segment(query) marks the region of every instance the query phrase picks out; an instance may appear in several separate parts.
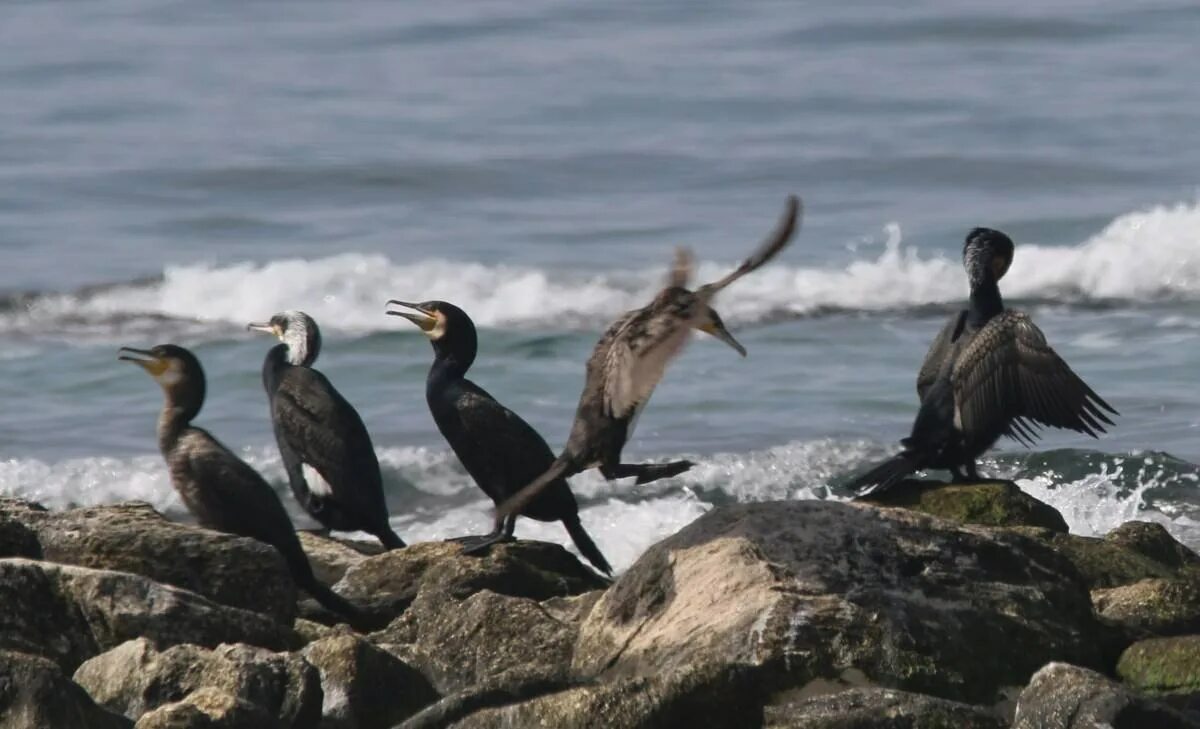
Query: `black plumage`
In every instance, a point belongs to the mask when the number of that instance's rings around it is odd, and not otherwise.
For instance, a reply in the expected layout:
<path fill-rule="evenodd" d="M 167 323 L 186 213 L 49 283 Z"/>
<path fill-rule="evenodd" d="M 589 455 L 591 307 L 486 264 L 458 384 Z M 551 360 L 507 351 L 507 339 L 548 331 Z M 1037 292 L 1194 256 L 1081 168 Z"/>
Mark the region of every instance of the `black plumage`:
<path fill-rule="evenodd" d="M 389 525 L 380 469 L 371 438 L 359 414 L 322 373 L 312 367 L 320 351 L 321 339 L 317 323 L 302 311 L 288 311 L 274 315 L 267 324 L 248 324 L 249 329 L 271 333 L 283 342 L 271 348 L 264 361 L 262 376 L 268 398 L 276 439 L 293 494 L 306 511 L 327 529 L 345 531 L 364 531 L 377 537 L 387 549 L 406 546 Z"/>
<path fill-rule="evenodd" d="M 443 301 L 412 303 L 392 300 L 388 303 L 413 310 L 387 312 L 409 319 L 430 337 L 435 357 L 427 377 L 426 398 L 437 427 L 476 484 L 498 505 L 547 469 L 554 460 L 554 454 L 539 433 L 525 421 L 465 376 L 477 355 L 477 331 L 470 317 L 458 307 Z M 598 570 L 611 575 L 611 567 L 580 522 L 577 503 L 565 478 L 558 478 L 521 510 L 520 515 L 542 521 L 561 521 L 578 549 Z M 517 514 L 497 519 L 491 534 L 468 541 L 471 549 L 478 549 L 498 541 L 512 538 Z"/>
<path fill-rule="evenodd" d="M 135 362 L 153 376 L 163 389 L 165 402 L 157 424 L 158 444 L 167 464 L 172 483 L 187 508 L 203 527 L 259 540 L 274 546 L 283 556 L 295 583 L 323 605 L 347 618 L 353 625 L 360 626 L 364 617 L 357 608 L 316 579 L 291 522 L 277 494 L 258 473 L 205 430 L 190 424 L 203 405 L 206 389 L 205 377 L 199 361 L 188 349 L 168 344 L 145 350 L 122 348 L 119 359 Z"/>
<path fill-rule="evenodd" d="M 641 413 L 671 360 L 681 352 L 695 329 L 711 334 L 745 355 L 745 350 L 728 332 L 716 311 L 709 305 L 717 293 L 741 277 L 764 265 L 786 246 L 799 228 L 800 202 L 796 196 L 789 196 L 781 219 L 759 248 L 730 274 L 693 292 L 687 288 L 693 264 L 687 250 L 679 250 L 667 285 L 648 306 L 628 312 L 607 328 L 587 362 L 585 382 L 566 447 L 549 469 L 499 508 L 502 514 L 517 512 L 547 484 L 590 468 L 598 468 L 606 479 L 635 477 L 639 485 L 683 473 L 693 465 L 686 460 L 649 464 L 623 464 L 620 457 Z"/>
<path fill-rule="evenodd" d="M 971 289 L 968 308 L 952 316 L 932 344 L 918 373 L 917 388 L 921 404 L 910 436 L 902 441 L 902 452 L 855 479 L 850 485 L 866 494 L 888 490 L 917 470 L 939 468 L 949 469 L 956 482 L 979 479 L 975 461 L 1003 435 L 1029 446 L 1039 437 L 1041 426 L 1069 429 L 1096 437 L 1114 422 L 1107 416 L 1118 412 L 1090 388 L 1047 343 L 1044 336 L 1026 313 L 1005 308 L 997 285 L 1011 263 L 1014 247 L 1010 238 L 998 231 L 978 227 L 967 235 L 963 255 Z"/>

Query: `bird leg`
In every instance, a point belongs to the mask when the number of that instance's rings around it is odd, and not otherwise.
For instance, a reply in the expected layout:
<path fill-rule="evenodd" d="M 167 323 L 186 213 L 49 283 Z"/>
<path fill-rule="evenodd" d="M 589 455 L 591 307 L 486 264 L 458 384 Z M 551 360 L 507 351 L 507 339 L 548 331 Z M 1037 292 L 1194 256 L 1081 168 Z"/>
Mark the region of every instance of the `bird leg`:
<path fill-rule="evenodd" d="M 963 464 L 961 469 L 956 466 L 949 468 L 952 478 L 951 483 L 958 484 L 978 483 L 981 479 L 973 460 L 969 460 Z"/>
<path fill-rule="evenodd" d="M 602 465 L 599 469 L 604 477 L 609 480 L 626 477 L 635 476 L 638 485 L 652 482 L 664 478 L 672 477 L 688 471 L 694 464 L 686 460 L 681 460 L 658 464 L 628 464 Z"/>
<path fill-rule="evenodd" d="M 513 534 L 515 530 L 516 515 L 509 516 L 496 518 L 493 531 L 488 534 L 480 536 L 468 536 L 455 538 L 447 540 L 461 543 L 464 547 L 463 554 L 474 554 L 484 550 L 494 544 L 515 541 Z"/>

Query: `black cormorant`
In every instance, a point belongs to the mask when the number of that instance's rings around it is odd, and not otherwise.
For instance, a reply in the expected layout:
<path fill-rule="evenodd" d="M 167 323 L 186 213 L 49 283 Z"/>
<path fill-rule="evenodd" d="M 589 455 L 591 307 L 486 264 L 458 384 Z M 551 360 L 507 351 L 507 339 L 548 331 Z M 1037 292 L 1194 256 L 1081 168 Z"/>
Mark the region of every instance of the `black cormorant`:
<path fill-rule="evenodd" d="M 327 608 L 344 616 L 356 627 L 362 625 L 362 612 L 316 579 L 291 522 L 277 494 L 259 474 L 206 431 L 190 424 L 203 405 L 206 389 L 205 375 L 198 360 L 188 349 L 166 343 L 147 350 L 121 348 L 118 359 L 134 362 L 147 371 L 164 390 L 164 406 L 157 423 L 158 444 L 167 464 L 171 481 L 185 505 L 203 527 L 255 539 L 274 546 L 283 556 L 295 583 Z"/>
<path fill-rule="evenodd" d="M 389 525 L 379 465 L 369 434 L 358 413 L 321 372 L 311 368 L 321 349 L 320 329 L 312 318 L 300 311 L 287 311 L 273 315 L 267 324 L 248 324 L 248 329 L 274 334 L 282 343 L 272 347 L 265 358 L 262 373 L 278 446 L 293 494 L 305 510 L 328 530 L 363 531 L 375 535 L 387 549 L 406 546 Z"/>
<path fill-rule="evenodd" d="M 934 341 L 918 373 L 917 388 L 921 404 L 909 437 L 901 441 L 902 452 L 855 479 L 850 485 L 864 494 L 883 492 L 919 469 L 948 469 L 956 483 L 979 480 L 975 461 L 1004 434 L 1028 446 L 1040 435 L 1038 426 L 1053 426 L 1097 436 L 1113 423 L 1105 413 L 1118 413 L 1082 381 L 1058 355 L 1026 313 L 1005 308 L 997 285 L 1013 260 L 1014 244 L 1008 236 L 996 230 L 976 228 L 967 235 L 962 254 L 970 285 L 969 307 L 953 316 Z"/>
<path fill-rule="evenodd" d="M 392 300 L 387 303 L 409 308 L 414 311 L 387 311 L 391 315 L 401 316 L 416 324 L 430 339 L 436 356 L 427 376 L 426 398 L 436 424 L 467 471 L 482 490 L 498 505 L 545 471 L 555 460 L 553 452 L 537 431 L 519 416 L 498 402 L 487 392 L 465 377 L 477 354 L 477 334 L 473 322 L 465 312 L 454 305 L 441 301 L 414 303 Z M 561 521 L 578 549 L 596 568 L 611 575 L 611 567 L 581 524 L 576 501 L 565 478 L 558 478 L 521 510 L 520 514 L 541 521 Z M 470 552 L 496 542 L 513 538 L 517 513 L 497 518 L 492 533 L 468 542 Z"/>
<path fill-rule="evenodd" d="M 585 382 L 568 442 L 552 466 L 499 508 L 498 515 L 518 513 L 541 489 L 560 478 L 597 466 L 606 480 L 632 476 L 641 484 L 683 473 L 693 465 L 687 460 L 650 464 L 621 464 L 621 453 L 636 424 L 636 420 L 671 361 L 685 346 L 695 328 L 722 340 L 745 357 L 745 349 L 733 338 L 710 303 L 717 293 L 736 280 L 768 262 L 786 246 L 798 228 L 801 204 L 796 196 L 788 196 L 783 214 L 775 229 L 751 256 L 726 277 L 692 291 L 686 288 L 692 272 L 691 255 L 680 248 L 666 287 L 645 307 L 627 312 L 609 327 L 595 347 L 587 363 Z"/>

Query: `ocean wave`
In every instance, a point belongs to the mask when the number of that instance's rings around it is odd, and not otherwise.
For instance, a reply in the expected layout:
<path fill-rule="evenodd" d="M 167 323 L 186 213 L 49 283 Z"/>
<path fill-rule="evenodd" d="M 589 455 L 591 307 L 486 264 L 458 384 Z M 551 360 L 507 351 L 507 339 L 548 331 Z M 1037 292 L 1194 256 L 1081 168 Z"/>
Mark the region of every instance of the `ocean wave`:
<path fill-rule="evenodd" d="M 851 472 L 888 452 L 882 445 L 858 441 L 841 442 L 825 439 L 790 443 L 757 451 L 693 457 L 697 465 L 687 474 L 641 486 L 626 481 L 606 482 L 593 470 L 570 480 L 580 503 L 583 522 L 615 566 L 624 568 L 652 543 L 672 533 L 717 504 L 805 498 L 846 500 L 851 495 L 841 487 Z M 1075 534 L 1099 535 L 1130 519 L 1157 520 L 1190 545 L 1200 545 L 1200 507 L 1191 496 L 1199 479 L 1195 466 L 1160 453 L 1106 454 L 1092 451 L 1059 450 L 1042 452 L 1002 452 L 981 462 L 983 473 L 1016 480 L 1023 490 L 1059 509 Z M 386 448 L 379 451 L 393 527 L 408 541 L 433 540 L 489 531 L 492 507 L 448 450 L 417 448 Z M 188 520 L 187 512 L 171 487 L 161 458 L 155 454 L 125 458 L 91 457 L 49 463 L 33 459 L 0 460 L 0 495 L 32 499 L 54 509 L 134 500 L 147 501 L 172 518 Z M 277 451 L 271 446 L 244 448 L 239 454 L 274 484 L 299 528 L 316 527 L 298 508 L 287 490 Z M 568 543 L 561 526 L 521 519 L 518 535 Z"/>
<path fill-rule="evenodd" d="M 243 324 L 289 308 L 304 308 L 327 329 L 355 333 L 395 330 L 397 323 L 382 314 L 388 298 L 452 300 L 469 312 L 481 327 L 530 328 L 552 323 L 557 329 L 599 328 L 624 310 L 645 304 L 661 284 L 663 270 L 587 272 L 434 260 L 399 264 L 382 255 L 346 253 L 316 260 L 291 259 L 258 264 L 168 266 L 159 278 L 59 294 L 25 294 L 0 301 L 0 332 L 96 338 L 160 333 L 221 338 L 239 332 Z M 1199 299 L 1200 288 L 1200 203 L 1160 206 L 1120 216 L 1094 236 L 1075 246 L 1020 245 L 1005 287 L 1006 296 L 1015 301 L 1091 305 Z M 772 265 L 721 294 L 720 308 L 725 319 L 738 324 L 835 312 L 883 312 L 955 307 L 964 299 L 964 279 L 958 259 L 904 245 L 898 224 L 890 224 L 880 253 L 837 268 Z M 699 265 L 699 279 L 712 280 L 728 270 L 728 264 L 705 262 Z"/>

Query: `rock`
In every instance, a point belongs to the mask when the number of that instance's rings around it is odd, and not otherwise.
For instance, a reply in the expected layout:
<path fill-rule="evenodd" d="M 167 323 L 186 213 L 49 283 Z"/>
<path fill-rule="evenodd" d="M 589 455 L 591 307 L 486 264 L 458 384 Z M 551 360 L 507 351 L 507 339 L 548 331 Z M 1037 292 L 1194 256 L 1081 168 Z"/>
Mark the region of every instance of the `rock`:
<path fill-rule="evenodd" d="M 8 729 L 129 729 L 133 723 L 122 716 L 108 712 L 97 706 L 84 690 L 65 677 L 55 663 L 37 656 L 0 650 L 0 727 Z"/>
<path fill-rule="evenodd" d="M 542 600 L 557 596 L 567 596 L 605 587 L 608 583 L 582 564 L 561 545 L 534 541 L 519 541 L 492 546 L 485 554 L 464 555 L 460 544 L 452 542 L 432 542 L 415 544 L 400 550 L 393 550 L 367 559 L 349 568 L 335 588 L 342 596 L 360 606 L 384 624 L 403 612 L 422 590 L 435 590 L 455 599 L 461 599 L 485 589 L 506 595 Z"/>
<path fill-rule="evenodd" d="M 322 638 L 332 636 L 340 633 L 343 629 L 337 626 L 331 626 L 301 618 L 297 618 L 293 625 L 293 629 L 299 640 L 302 645 L 306 645 Z"/>
<path fill-rule="evenodd" d="M 569 674 L 573 649 L 584 604 L 594 603 L 599 593 L 558 601 L 549 609 L 532 599 L 506 596 L 485 589 L 458 602 L 439 591 L 423 592 L 406 612 L 386 630 L 372 635 L 372 640 L 382 643 L 410 645 L 416 652 L 408 654 L 442 694 L 454 693 L 485 682 L 501 682 L 510 671 Z"/>
<path fill-rule="evenodd" d="M 305 647 L 302 654 L 319 670 L 324 696 L 322 729 L 384 729 L 404 720 L 426 706 L 438 700 L 439 696 L 423 675 L 394 656 L 356 635 L 342 634 L 321 639 Z"/>
<path fill-rule="evenodd" d="M 201 688 L 213 688 L 234 698 L 254 705 L 278 720 L 282 726 L 294 729 L 310 729 L 317 726 L 321 713 L 322 695 L 318 671 L 297 654 L 278 654 L 248 645 L 222 645 L 212 651 L 193 645 L 177 645 L 159 653 L 144 637 L 121 645 L 82 664 L 73 677 L 98 702 L 108 709 L 134 719 L 165 704 L 179 701 Z"/>
<path fill-rule="evenodd" d="M 703 727 L 707 729 L 739 729 L 761 726 L 762 710 L 746 674 L 718 674 L 700 669 L 687 669 L 656 676 L 625 678 L 562 690 L 511 704 L 506 691 L 485 689 L 463 705 L 444 711 L 442 706 L 436 705 L 396 729 L 431 729 L 448 725 L 456 729 L 510 729 L 514 727 L 552 727 L 556 729 L 666 729 L 676 727 Z M 486 704 L 491 702 L 499 705 L 473 711 L 452 724 L 445 720 L 457 718 L 474 704 Z M 448 697 L 447 704 L 453 703 L 456 697 Z"/>
<path fill-rule="evenodd" d="M 884 506 L 905 508 L 960 523 L 993 526 L 1025 526 L 1040 527 L 1063 533 L 1069 532 L 1067 522 L 1056 509 L 1021 491 L 1017 484 L 1010 481 L 997 481 L 974 484 L 949 484 L 938 481 L 923 481 L 910 479 L 883 493 L 864 497 L 860 501 Z"/>
<path fill-rule="evenodd" d="M 1200 697 L 1200 634 L 1175 637 L 1150 639 L 1134 643 L 1121 655 L 1116 671 L 1119 677 L 1132 688 L 1144 693 L 1161 697 L 1174 697 L 1183 702 L 1192 697 Z"/>
<path fill-rule="evenodd" d="M 1012 729 L 1096 729 L 1103 727 L 1110 729 L 1200 729 L 1200 724 L 1162 704 L 1139 696 L 1118 684 L 1093 671 L 1062 663 L 1051 663 L 1037 672 L 1018 700 Z"/>
<path fill-rule="evenodd" d="M 1072 562 L 1084 579 L 1090 589 L 1099 589 L 1131 584 L 1147 578 L 1170 578 L 1179 575 L 1178 569 L 1159 562 L 1122 544 L 1104 539 L 1059 533 L 1039 528 L 1017 527 L 1010 530 L 1043 542 Z"/>
<path fill-rule="evenodd" d="M 1111 531 L 1104 537 L 1105 541 L 1135 552 L 1168 567 L 1175 568 L 1200 567 L 1200 555 L 1179 542 L 1159 523 L 1139 521 L 1129 521 Z"/>
<path fill-rule="evenodd" d="M 318 580 L 327 585 L 332 585 L 338 582 L 349 568 L 361 562 L 370 556 L 381 554 L 384 549 L 377 543 L 361 542 L 324 536 L 308 531 L 297 531 L 298 537 Z"/>
<path fill-rule="evenodd" d="M 225 642 L 243 642 L 279 650 L 295 641 L 290 631 L 258 613 L 217 604 L 191 592 L 157 583 L 139 575 L 14 558 L 0 560 L 0 648 L 42 655 L 57 662 L 66 671 L 72 671 L 85 660 L 127 641 L 144 635 L 160 647 L 185 643 L 213 646 Z"/>
<path fill-rule="evenodd" d="M 17 520 L 0 515 L 0 558 L 9 557 L 24 557 L 32 559 L 41 559 L 43 555 L 40 544 L 35 533 Z"/>
<path fill-rule="evenodd" d="M 918 694 L 879 688 L 856 688 L 836 693 L 823 695 L 777 706 L 769 706 L 766 710 L 765 729 L 1007 729 L 1007 722 L 984 708 Z"/>
<path fill-rule="evenodd" d="M 1098 626 L 1086 588 L 1070 564 L 1043 544 L 1007 531 L 959 525 L 908 511 L 830 502 L 794 501 L 720 506 L 647 551 L 601 598 L 582 624 L 572 667 L 581 676 L 651 676 L 683 667 L 713 665 L 724 671 L 745 668 L 764 695 L 860 672 L 868 682 L 973 703 L 992 703 L 1004 687 L 1021 686 L 1045 662 L 1058 659 L 1101 665 Z"/>
<path fill-rule="evenodd" d="M 1097 612 L 1101 617 L 1128 628 L 1131 634 L 1146 636 L 1169 636 L 1200 632 L 1200 582 L 1192 579 L 1171 579 L 1153 578 L 1113 588 L 1092 591 L 1092 598 Z"/>
<path fill-rule="evenodd" d="M 165 705 L 141 717 L 134 729 L 282 729 L 278 721 L 255 705 L 238 699 L 213 688 L 202 688 L 190 694 L 181 701 Z"/>
<path fill-rule="evenodd" d="M 216 602 L 267 614 L 277 621 L 288 625 L 295 616 L 296 590 L 283 559 L 276 549 L 260 541 L 168 521 L 147 503 L 133 502 L 51 512 L 8 501 L 0 504 L 0 512 L 21 521 L 36 532 L 46 559 L 52 562 L 133 573 L 200 594 Z"/>

